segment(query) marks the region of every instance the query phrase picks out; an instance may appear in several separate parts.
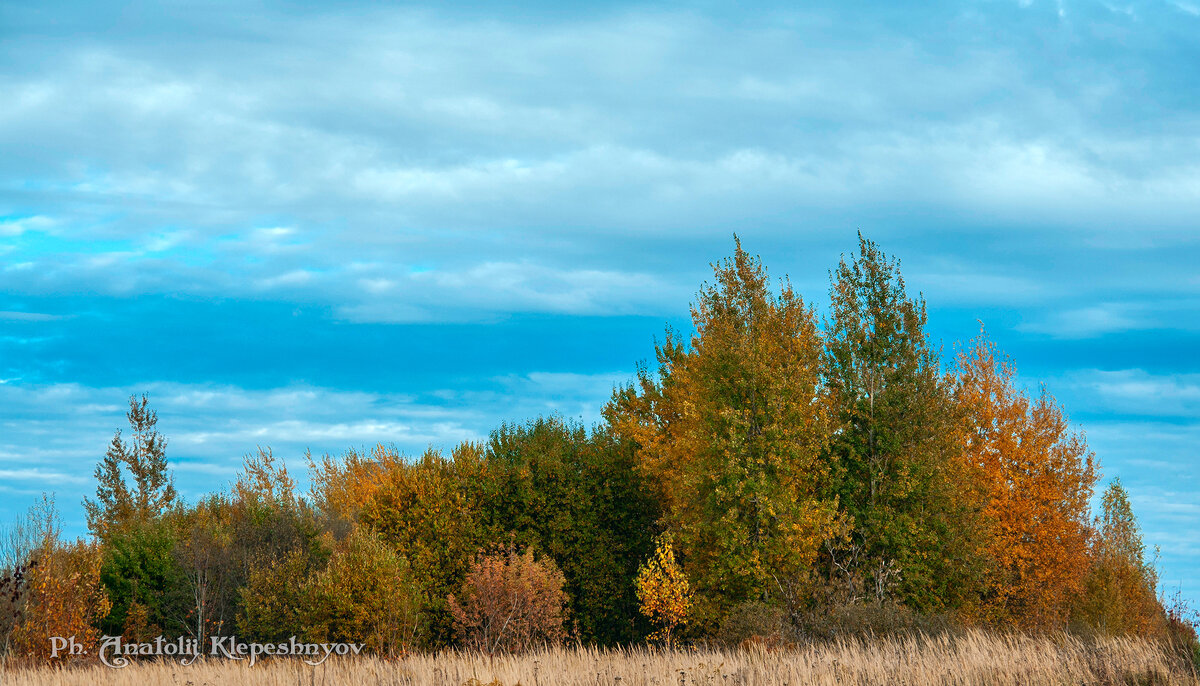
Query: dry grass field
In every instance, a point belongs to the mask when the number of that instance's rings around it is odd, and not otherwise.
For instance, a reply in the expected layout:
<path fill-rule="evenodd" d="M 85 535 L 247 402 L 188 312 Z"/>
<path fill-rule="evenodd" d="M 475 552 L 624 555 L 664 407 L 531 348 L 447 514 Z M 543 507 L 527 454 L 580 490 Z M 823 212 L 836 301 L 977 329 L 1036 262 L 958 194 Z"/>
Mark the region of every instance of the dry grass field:
<path fill-rule="evenodd" d="M 523 655 L 494 657 L 458 652 L 412 656 L 392 662 L 370 658 L 332 660 L 314 668 L 293 660 L 277 660 L 250 667 L 243 663 L 215 659 L 185 667 L 172 662 L 148 662 L 117 670 L 94 664 L 55 669 L 6 666 L 0 669 L 2 686 L 41 686 L 75 684 L 91 686 L 199 686 L 233 684 L 251 686 L 499 685 L 508 686 L 621 686 L 850 685 L 1019 685 L 1200 684 L 1192 669 L 1157 646 L 1141 640 L 1110 639 L 1088 644 L 1072 637 L 999 636 L 976 632 L 958 637 L 912 637 L 869 640 L 848 640 L 777 650 L 755 647 L 739 650 L 624 650 L 556 649 Z"/>

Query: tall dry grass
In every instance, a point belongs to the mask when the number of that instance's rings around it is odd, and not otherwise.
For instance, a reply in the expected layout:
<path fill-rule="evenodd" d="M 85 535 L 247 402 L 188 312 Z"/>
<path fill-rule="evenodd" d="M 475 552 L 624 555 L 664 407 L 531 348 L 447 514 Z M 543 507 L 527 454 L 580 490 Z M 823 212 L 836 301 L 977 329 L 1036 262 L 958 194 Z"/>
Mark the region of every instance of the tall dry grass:
<path fill-rule="evenodd" d="M 517 656 L 490 657 L 476 653 L 453 652 L 411 656 L 394 662 L 370 658 L 333 660 L 314 668 L 295 660 L 277 660 L 248 667 L 246 663 L 212 659 L 185 667 L 173 662 L 147 662 L 116 670 L 93 664 L 64 668 L 0 666 L 0 684 L 7 686 L 91 685 L 100 686 L 196 686 L 243 684 L 249 686 L 502 685 L 507 686 L 610 686 L 875 685 L 1014 685 L 1200 684 L 1191 668 L 1157 644 L 1137 639 L 1115 638 L 1086 642 L 1067 636 L 1046 637 L 1004 636 L 975 631 L 960 636 L 851 639 L 773 650 L 763 648 L 663 651 L 637 648 L 628 650 L 554 649 Z"/>

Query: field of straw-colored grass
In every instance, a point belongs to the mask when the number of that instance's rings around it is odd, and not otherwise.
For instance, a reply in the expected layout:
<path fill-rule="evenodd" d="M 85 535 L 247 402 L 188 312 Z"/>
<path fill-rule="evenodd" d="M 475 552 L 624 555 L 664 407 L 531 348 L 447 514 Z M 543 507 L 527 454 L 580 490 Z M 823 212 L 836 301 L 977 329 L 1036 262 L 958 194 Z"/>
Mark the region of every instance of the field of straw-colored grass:
<path fill-rule="evenodd" d="M 283 659 L 248 667 L 246 663 L 211 659 L 187 666 L 169 662 L 146 662 L 118 670 L 96 665 L 59 668 L 0 667 L 0 684 L 7 686 L 78 684 L 101 686 L 201 686 L 232 684 L 262 686 L 484 685 L 525 686 L 640 686 L 843 685 L 854 684 L 919 685 L 1200 684 L 1192 670 L 1153 643 L 1132 639 L 1108 639 L 1089 644 L 1066 636 L 1035 638 L 972 633 L 957 637 L 910 637 L 843 641 L 805 645 L 778 651 L 765 649 L 656 651 L 651 649 L 605 650 L 563 648 L 516 656 L 489 656 L 456 652 L 413 656 L 391 661 L 366 658 L 331 660 L 317 667 Z"/>

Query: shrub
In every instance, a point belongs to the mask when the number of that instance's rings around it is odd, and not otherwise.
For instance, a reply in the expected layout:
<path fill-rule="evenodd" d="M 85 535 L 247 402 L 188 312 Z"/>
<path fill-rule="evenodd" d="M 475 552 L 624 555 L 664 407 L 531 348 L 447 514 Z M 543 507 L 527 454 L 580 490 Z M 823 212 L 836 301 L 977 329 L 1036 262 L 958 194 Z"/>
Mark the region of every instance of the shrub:
<path fill-rule="evenodd" d="M 294 635 L 306 640 L 363 643 L 369 651 L 379 654 L 395 655 L 413 647 L 418 630 L 421 607 L 418 587 L 413 579 L 406 561 L 371 533 L 358 529 L 341 541 L 324 567 L 318 564 L 319 559 L 300 551 L 293 551 L 275 562 L 254 568 L 242 593 L 243 607 L 238 623 L 243 634 L 260 641 L 278 641 Z"/>
<path fill-rule="evenodd" d="M 12 648 L 12 636 L 22 619 L 31 591 L 32 578 L 37 566 L 39 553 L 56 544 L 60 533 L 59 520 L 53 497 L 43 493 L 41 500 L 30 507 L 26 515 L 17 519 L 0 533 L 0 655 L 7 655 Z"/>
<path fill-rule="evenodd" d="M 392 655 L 405 651 L 415 643 L 421 606 L 419 590 L 411 575 L 407 562 L 388 546 L 367 532 L 356 530 L 343 543 L 324 570 L 318 572 L 309 579 L 310 623 L 314 637 L 323 641 L 360 642 L 375 653 Z"/>
<path fill-rule="evenodd" d="M 756 601 L 749 601 L 736 606 L 731 610 L 722 623 L 718 635 L 718 640 L 728 646 L 740 646 L 748 643 L 780 646 L 793 640 L 793 631 L 785 611 L 781 608 L 767 603 Z"/>
<path fill-rule="evenodd" d="M 932 635 L 953 633 L 962 628 L 955 616 L 948 614 L 920 614 L 901 604 L 893 601 L 874 601 L 837 605 L 812 611 L 797 618 L 797 628 L 802 635 L 817 638 L 834 638 L 846 636 L 884 636 L 917 633 Z"/>
<path fill-rule="evenodd" d="M 11 645 L 11 638 L 23 615 L 30 589 L 30 576 L 36 566 L 28 562 L 14 564 L 12 567 L 0 570 L 0 655 L 8 654 Z"/>
<path fill-rule="evenodd" d="M 448 596 L 448 601 L 458 639 L 465 647 L 491 654 L 498 652 L 521 652 L 537 646 L 561 643 L 565 636 L 564 624 L 567 595 L 563 589 L 565 579 L 552 560 L 536 560 L 530 548 L 518 554 L 513 546 L 490 553 L 478 555 L 467 575 L 461 594 Z"/>
<path fill-rule="evenodd" d="M 1162 599 L 1161 604 L 1164 615 L 1166 641 L 1194 675 L 1200 672 L 1200 639 L 1196 630 L 1200 627 L 1200 613 L 1184 600 L 1180 591 L 1176 590 L 1173 594 Z"/>

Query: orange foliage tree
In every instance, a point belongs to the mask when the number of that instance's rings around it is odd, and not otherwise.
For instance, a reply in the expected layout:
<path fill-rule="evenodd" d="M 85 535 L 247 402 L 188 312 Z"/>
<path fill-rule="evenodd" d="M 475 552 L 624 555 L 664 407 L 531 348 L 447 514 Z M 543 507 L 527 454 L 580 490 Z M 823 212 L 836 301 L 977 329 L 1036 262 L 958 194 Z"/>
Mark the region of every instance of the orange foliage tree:
<path fill-rule="evenodd" d="M 354 520 L 382 483 L 384 475 L 404 467 L 404 461 L 398 452 L 377 444 L 369 454 L 350 450 L 340 459 L 327 454 L 318 459 L 313 458 L 311 454 L 306 455 L 310 470 L 311 488 L 310 494 L 315 507 L 331 516 L 350 521 Z"/>
<path fill-rule="evenodd" d="M 1083 572 L 1088 566 L 1088 503 L 1097 477 L 1095 460 L 1082 435 L 1071 431 L 1061 409 L 1043 387 L 1035 398 L 1014 386 L 1015 368 L 1009 359 L 998 356 L 995 345 L 982 333 L 969 348 L 959 352 L 956 398 L 967 420 L 963 457 L 985 491 L 983 516 L 988 528 L 983 546 L 990 565 L 982 590 L 980 612 L 986 620 L 1013 623 L 1030 629 L 1062 626 L 1067 619 L 1071 601 L 1082 590 Z"/>

